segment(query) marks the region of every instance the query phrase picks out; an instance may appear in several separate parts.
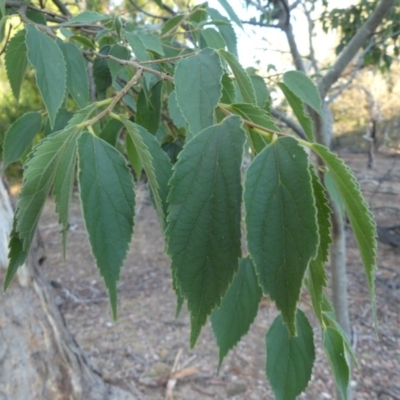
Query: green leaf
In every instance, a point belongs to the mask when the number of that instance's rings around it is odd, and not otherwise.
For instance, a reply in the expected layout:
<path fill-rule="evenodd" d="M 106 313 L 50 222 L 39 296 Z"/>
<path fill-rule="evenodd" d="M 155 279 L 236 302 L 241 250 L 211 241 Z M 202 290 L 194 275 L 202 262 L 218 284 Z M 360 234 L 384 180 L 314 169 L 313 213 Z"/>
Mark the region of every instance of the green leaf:
<path fill-rule="evenodd" d="M 350 368 L 346 357 L 345 344 L 342 336 L 336 329 L 329 327 L 323 331 L 323 344 L 330 364 L 333 371 L 337 386 L 344 400 L 347 400 L 347 394 L 350 377 Z"/>
<path fill-rule="evenodd" d="M 118 137 L 123 127 L 123 123 L 115 119 L 110 119 L 106 124 L 98 136 L 114 147 L 116 146 Z"/>
<path fill-rule="evenodd" d="M 256 316 L 258 311 L 258 306 L 262 297 L 262 291 L 259 285 L 255 271 L 254 265 L 249 257 L 240 260 L 239 269 L 233 280 L 233 281 L 222 300 L 219 308 L 214 310 L 210 317 L 214 334 L 216 338 L 219 349 L 219 369 L 224 358 L 228 353 L 240 340 L 248 331 Z"/>
<path fill-rule="evenodd" d="M 219 32 L 212 28 L 207 28 L 203 30 L 202 29 L 201 34 L 204 40 L 207 45 L 207 47 L 215 49 L 223 49 L 226 47 L 226 43 L 222 36 Z"/>
<path fill-rule="evenodd" d="M 169 114 L 173 121 L 175 126 L 178 128 L 187 128 L 188 124 L 184 117 L 183 116 L 182 112 L 179 108 L 176 97 L 176 93 L 174 89 L 170 94 L 168 98 L 168 106 Z"/>
<path fill-rule="evenodd" d="M 167 198 L 169 190 L 168 183 L 172 175 L 172 166 L 166 153 L 161 148 L 156 138 L 139 125 L 132 123 L 126 117 L 121 115 L 120 118 L 126 127 L 142 163 L 151 187 L 159 217 L 162 228 L 167 214 Z"/>
<path fill-rule="evenodd" d="M 67 71 L 67 89 L 76 103 L 81 108 L 86 107 L 89 101 L 89 85 L 86 62 L 85 61 L 80 50 L 72 43 L 59 40 L 58 44 L 65 58 Z"/>
<path fill-rule="evenodd" d="M 156 36 L 149 32 L 139 30 L 135 32 L 143 44 L 146 50 L 153 52 L 161 56 L 164 56 L 164 52 L 160 39 Z"/>
<path fill-rule="evenodd" d="M 25 76 L 26 71 L 28 62 L 27 57 L 27 49 L 25 41 L 26 32 L 25 30 L 21 30 L 14 35 L 10 40 L 7 45 L 5 56 L 5 63 L 7 74 L 13 94 L 18 101 L 23 80 Z"/>
<path fill-rule="evenodd" d="M 0 0 L 0 19 L 6 15 L 5 10 L 5 2 L 7 1 L 3 0 Z"/>
<path fill-rule="evenodd" d="M 310 171 L 312 179 L 313 190 L 316 203 L 319 240 L 318 250 L 316 258 L 311 261 L 309 271 L 308 289 L 310 294 L 314 310 L 320 322 L 322 322 L 323 287 L 326 287 L 327 279 L 325 265 L 328 260 L 329 252 L 329 247 L 332 242 L 330 233 L 331 227 L 330 219 L 331 211 L 329 207 L 329 202 L 325 194 L 324 188 L 320 182 L 313 167 L 310 166 Z"/>
<path fill-rule="evenodd" d="M 133 232 L 133 225 L 135 201 L 133 179 L 128 167 L 122 155 L 113 147 L 101 139 L 85 131 L 78 140 L 79 180 L 80 196 L 84 218 L 92 250 L 98 267 L 109 292 L 111 306 L 114 318 L 116 318 L 117 298 L 117 283 L 122 265 L 126 256 Z"/>
<path fill-rule="evenodd" d="M 88 24 L 106 20 L 112 18 L 112 16 L 90 11 L 84 11 L 67 21 L 62 23 L 61 25 L 66 26 L 68 26 L 76 24 Z"/>
<path fill-rule="evenodd" d="M 315 358 L 315 352 L 313 338 L 313 331 L 305 315 L 301 310 L 297 310 L 296 319 L 297 336 L 291 336 L 283 322 L 281 316 L 277 317 L 271 326 L 266 336 L 267 358 L 267 376 L 275 395 L 276 400 L 295 400 L 298 395 L 306 388 L 311 377 L 312 369 Z"/>
<path fill-rule="evenodd" d="M 129 60 L 130 58 L 130 51 L 124 46 L 118 45 L 120 44 L 116 44 L 111 47 L 110 54 L 111 55 L 119 59 L 124 60 Z M 112 81 L 115 82 L 118 76 L 118 74 L 124 67 L 124 66 L 117 62 L 111 59 L 107 61 L 109 62 L 108 63 L 112 78 Z"/>
<path fill-rule="evenodd" d="M 124 30 L 124 34 L 135 55 L 137 60 L 140 61 L 147 61 L 151 60 L 150 56 L 148 53 L 144 44 L 140 38 L 137 34 L 125 31 Z"/>
<path fill-rule="evenodd" d="M 137 107 L 136 122 L 145 128 L 151 133 L 155 135 L 159 127 L 161 114 L 161 100 L 163 84 L 163 81 L 160 80 L 155 84 L 151 87 L 149 95 L 147 97 L 143 89 L 139 94 L 137 102 Z"/>
<path fill-rule="evenodd" d="M 161 30 L 161 36 L 162 38 L 171 33 L 174 29 L 178 27 L 185 16 L 182 14 L 178 14 L 180 15 L 176 15 L 166 21 Z"/>
<path fill-rule="evenodd" d="M 227 73 L 224 73 L 224 74 L 221 81 L 222 85 L 222 96 L 220 100 L 221 103 L 231 104 L 236 102 L 236 92 L 234 83 Z"/>
<path fill-rule="evenodd" d="M 214 123 L 214 110 L 218 103 L 221 96 L 221 80 L 223 73 L 218 54 L 213 50 L 207 48 L 193 56 L 182 59 L 177 63 L 174 77 L 176 97 L 178 105 L 189 124 L 190 128 L 190 133 L 188 140 Z"/>
<path fill-rule="evenodd" d="M 317 88 L 309 77 L 308 77 L 303 73 L 299 71 L 287 71 L 283 76 L 283 81 L 291 91 L 305 103 L 311 107 L 322 116 L 325 116 L 321 107 L 321 99 Z"/>
<path fill-rule="evenodd" d="M 257 106 L 263 109 L 265 108 L 270 96 L 268 89 L 264 80 L 261 76 L 257 75 L 250 75 L 250 78 L 254 87 L 257 101 Z"/>
<path fill-rule="evenodd" d="M 297 119 L 302 127 L 305 133 L 307 138 L 310 142 L 314 142 L 315 140 L 314 136 L 312 120 L 307 114 L 304 107 L 302 100 L 298 97 L 283 83 L 278 83 L 278 85 L 281 89 L 285 96 Z"/>
<path fill-rule="evenodd" d="M 376 263 L 377 236 L 375 223 L 371 212 L 367 203 L 363 197 L 358 183 L 352 172 L 339 157 L 332 153 L 324 146 L 317 144 L 312 144 L 311 149 L 322 158 L 329 170 L 339 193 L 343 200 L 347 214 L 359 248 L 365 271 L 369 288 L 374 318 L 376 323 L 376 309 L 374 279 L 375 279 Z"/>
<path fill-rule="evenodd" d="M 69 38 L 70 41 L 74 41 L 78 42 L 84 46 L 89 48 L 92 50 L 96 50 L 96 47 L 92 41 L 88 38 L 84 36 L 83 36 L 74 35 Z"/>
<path fill-rule="evenodd" d="M 179 155 L 170 184 L 168 226 L 165 235 L 167 242 L 167 251 L 172 261 L 172 271 L 176 278 L 176 284 L 184 298 L 188 300 L 188 308 L 191 314 L 191 346 L 193 347 L 208 316 L 215 307 L 219 305 L 238 267 L 238 260 L 241 254 L 240 236 L 241 202 L 241 162 L 245 135 L 239 117 L 231 116 L 221 122 L 204 130 L 189 141 Z"/>
<path fill-rule="evenodd" d="M 281 130 L 275 125 L 270 116 L 266 111 L 259 108 L 251 104 L 243 103 L 239 103 L 235 104 L 232 104 L 228 109 L 236 114 L 240 115 L 246 120 L 254 123 L 255 124 L 265 128 L 273 132 L 281 133 Z"/>
<path fill-rule="evenodd" d="M 238 56 L 237 47 L 237 38 L 235 32 L 228 19 L 220 14 L 218 11 L 212 8 L 208 7 L 207 10 L 208 13 L 211 18 L 224 39 L 227 45 L 228 51 L 237 57 Z"/>
<path fill-rule="evenodd" d="M 337 206 L 341 217 L 344 221 L 346 215 L 344 202 L 337 188 L 334 180 L 333 179 L 331 172 L 327 170 L 324 175 L 324 184 L 328 193 L 329 193 L 330 198 Z"/>
<path fill-rule="evenodd" d="M 43 100 L 49 115 L 51 125 L 53 127 L 57 113 L 63 102 L 65 96 L 66 76 L 66 67 L 64 58 L 60 49 L 54 41 L 47 35 L 32 25 L 26 25 L 26 44 L 28 51 L 28 59 L 35 71 L 37 84 Z"/>
<path fill-rule="evenodd" d="M 243 102 L 252 104 L 256 105 L 257 101 L 255 91 L 251 80 L 245 69 L 241 66 L 236 57 L 232 54 L 223 50 L 219 50 L 218 52 L 226 61 L 229 65 L 235 77 L 241 93 L 242 94 Z"/>
<path fill-rule="evenodd" d="M 130 163 L 136 175 L 136 182 L 140 182 L 142 174 L 142 171 L 143 167 L 141 159 L 136 148 L 130 135 L 126 135 L 126 144 L 127 156 Z"/>
<path fill-rule="evenodd" d="M 5 137 L 3 147 L 3 170 L 5 170 L 9 164 L 20 159 L 32 143 L 33 140 L 36 134 L 40 131 L 42 123 L 42 119 L 39 112 L 28 112 L 16 120 L 9 128 L 5 134 Z"/>
<path fill-rule="evenodd" d="M 67 139 L 71 137 L 71 131 L 67 130 L 60 133 L 48 137 L 42 140 L 38 145 L 34 147 L 25 166 L 23 185 L 18 198 L 17 207 L 15 217 L 16 220 L 15 231 L 23 245 L 23 250 L 29 250 L 42 209 L 49 192 L 58 168 L 60 159 L 68 143 Z"/>
<path fill-rule="evenodd" d="M 77 153 L 77 141 L 80 131 L 70 127 L 68 134 L 60 148 L 57 166 L 54 177 L 54 185 L 53 192 L 55 199 L 56 207 L 56 211 L 59 217 L 59 223 L 62 224 L 62 234 L 63 254 L 65 259 L 67 236 L 69 225 L 69 213 L 70 203 L 72 195 L 75 176 Z"/>
<path fill-rule="evenodd" d="M 101 57 L 96 57 L 93 63 L 93 75 L 97 93 L 99 96 L 104 97 L 107 89 L 112 85 L 112 77 L 109 66 L 107 60 Z M 109 46 L 106 46 L 101 49 L 100 53 L 104 54 L 108 54 L 110 50 Z"/>
<path fill-rule="evenodd" d="M 37 24 L 42 25 L 46 25 L 47 22 L 45 17 L 41 11 L 34 10 L 30 9 L 29 8 L 26 12 L 26 17 Z"/>
<path fill-rule="evenodd" d="M 14 228 L 13 229 L 10 235 L 9 248 L 9 252 L 8 256 L 9 260 L 9 264 L 7 269 L 6 276 L 4 282 L 4 293 L 9 286 L 19 267 L 23 265 L 27 258 L 28 254 L 28 250 L 23 250 L 23 244 Z M 14 218 L 14 226 L 16 221 Z"/>
<path fill-rule="evenodd" d="M 276 140 L 265 148 L 252 162 L 246 174 L 244 197 L 245 205 L 248 249 L 256 267 L 260 283 L 265 294 L 269 294 L 271 299 L 275 300 L 278 308 L 282 311 L 283 319 L 292 335 L 296 335 L 295 326 L 295 313 L 305 272 L 311 259 L 315 257 L 319 240 L 318 236 L 317 219 L 315 201 L 313 194 L 307 154 L 294 138 L 287 137 Z"/>
<path fill-rule="evenodd" d="M 60 109 L 57 114 L 55 122 L 53 128 L 50 126 L 50 122 L 47 118 L 46 124 L 44 128 L 44 136 L 48 136 L 53 133 L 64 129 L 68 124 L 71 119 L 74 115 L 74 113 L 65 109 L 66 108 L 60 108 Z"/>
<path fill-rule="evenodd" d="M 221 5 L 225 10 L 229 16 L 230 19 L 236 23 L 239 27 L 243 29 L 243 26 L 240 20 L 227 0 L 218 0 Z"/>

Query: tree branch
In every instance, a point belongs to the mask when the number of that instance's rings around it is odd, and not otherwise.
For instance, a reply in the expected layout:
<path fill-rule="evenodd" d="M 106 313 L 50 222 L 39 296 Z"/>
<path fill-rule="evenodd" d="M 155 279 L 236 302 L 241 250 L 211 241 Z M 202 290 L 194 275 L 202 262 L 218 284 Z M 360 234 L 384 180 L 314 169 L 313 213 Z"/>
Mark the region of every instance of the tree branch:
<path fill-rule="evenodd" d="M 52 0 L 53 2 L 62 14 L 67 17 L 71 17 L 72 16 L 66 5 L 60 0 Z"/>
<path fill-rule="evenodd" d="M 382 21 L 394 4 L 395 0 L 381 0 L 375 10 L 369 18 L 357 32 L 340 54 L 338 58 L 329 71 L 321 80 L 319 84 L 319 90 L 322 98 L 324 98 L 331 87 L 339 78 L 347 66 L 368 38 L 373 34 L 375 30 Z"/>
<path fill-rule="evenodd" d="M 282 122 L 291 129 L 300 137 L 305 140 L 307 139 L 303 129 L 291 118 L 277 109 L 271 108 L 271 115 Z"/>

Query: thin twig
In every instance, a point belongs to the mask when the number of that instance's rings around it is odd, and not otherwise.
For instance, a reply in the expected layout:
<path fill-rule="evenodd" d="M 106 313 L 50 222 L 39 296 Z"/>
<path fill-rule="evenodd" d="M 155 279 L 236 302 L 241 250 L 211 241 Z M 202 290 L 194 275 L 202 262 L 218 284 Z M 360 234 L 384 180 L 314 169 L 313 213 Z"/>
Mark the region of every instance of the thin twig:
<path fill-rule="evenodd" d="M 143 71 L 140 67 L 132 78 L 126 85 L 113 99 L 109 105 L 104 110 L 94 117 L 89 120 L 84 122 L 84 126 L 91 126 L 102 118 L 110 113 L 118 102 L 126 95 L 130 88 L 132 86 L 136 83 L 141 76 L 143 72 Z"/>

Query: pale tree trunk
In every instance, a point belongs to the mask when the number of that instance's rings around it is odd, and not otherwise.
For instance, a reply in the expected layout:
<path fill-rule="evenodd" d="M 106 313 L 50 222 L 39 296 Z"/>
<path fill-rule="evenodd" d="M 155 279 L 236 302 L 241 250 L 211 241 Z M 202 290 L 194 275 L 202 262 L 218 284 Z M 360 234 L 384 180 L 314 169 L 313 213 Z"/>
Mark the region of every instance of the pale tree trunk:
<path fill-rule="evenodd" d="M 0 294 L 0 400 L 7 400 L 104 400 L 108 399 L 123 400 L 134 399 L 133 395 L 121 389 L 109 386 L 103 381 L 99 373 L 92 367 L 69 331 L 61 314 L 53 299 L 52 290 L 44 279 L 40 277 L 36 252 L 34 248 L 26 265 L 22 266 L 5 294 Z M 8 194 L 0 177 L 0 284 L 2 289 L 7 265 L 8 240 L 12 224 L 13 211 Z"/>

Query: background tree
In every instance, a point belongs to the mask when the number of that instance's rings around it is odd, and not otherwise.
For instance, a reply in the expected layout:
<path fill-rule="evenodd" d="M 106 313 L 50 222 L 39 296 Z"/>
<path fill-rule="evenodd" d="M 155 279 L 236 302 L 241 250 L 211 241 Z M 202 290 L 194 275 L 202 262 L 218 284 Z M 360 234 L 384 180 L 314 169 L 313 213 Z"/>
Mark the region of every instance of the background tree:
<path fill-rule="evenodd" d="M 6 132 L 3 149 L 3 168 L 22 157 L 37 134 L 43 139 L 30 152 L 24 167 L 24 179 L 13 222 L 7 221 L 4 238 L 10 231 L 9 260 L 4 286 L 9 287 L 14 276 L 26 260 L 34 239 L 38 219 L 48 194 L 54 193 L 65 251 L 69 226 L 69 206 L 74 179 L 78 181 L 82 208 L 92 250 L 108 291 L 113 315 L 117 313 L 117 280 L 133 231 L 135 196 L 131 168 L 139 180 L 143 170 L 147 177 L 172 265 L 173 284 L 178 300 L 178 312 L 185 301 L 191 315 L 191 347 L 195 343 L 209 315 L 220 351 L 220 361 L 248 330 L 256 314 L 263 293 L 274 300 L 280 313 L 266 335 L 268 378 L 277 398 L 293 399 L 304 390 L 310 378 L 315 355 L 312 330 L 306 316 L 297 306 L 304 285 L 310 294 L 314 310 L 323 330 L 324 345 L 340 391 L 345 398 L 349 381 L 348 357 L 352 355 L 351 346 L 336 320 L 332 307 L 323 290 L 326 284 L 325 264 L 331 239 L 329 218 L 331 214 L 321 176 L 329 173 L 345 206 L 360 249 L 374 306 L 375 226 L 353 175 L 339 158 L 317 141 L 327 140 L 326 106 L 312 82 L 303 72 L 301 57 L 294 57 L 299 71 L 286 72 L 278 84 L 303 128 L 300 139 L 285 134 L 272 122 L 267 88 L 263 79 L 252 71 L 245 71 L 237 59 L 236 39 L 230 20 L 205 4 L 176 15 L 161 3 L 157 3 L 163 14 L 149 16 L 162 21 L 159 25 L 142 25 L 135 19 L 87 11 L 70 18 L 70 11 L 56 3 L 61 13 L 46 10 L 40 6 L 2 2 L 0 8 L 6 22 L 15 14 L 24 24 L 13 36 L 6 39 L 5 64 L 13 94 L 17 99 L 28 67 L 33 69 L 45 111 L 24 113 Z M 91 385 L 94 373 L 81 374 L 70 362 L 70 375 L 85 376 L 72 396 L 96 396 Z M 295 52 L 288 4 L 283 3 L 278 18 Z M 342 66 L 340 62 L 318 87 L 324 100 L 327 89 L 340 75 Z M 360 31 L 376 27 L 385 13 L 373 13 Z M 243 183 L 241 169 L 243 153 L 252 160 Z M 48 398 L 56 398 L 60 384 L 41 388 Z M 304 110 L 305 105 L 316 115 L 316 142 L 313 128 Z M 246 226 L 247 251 L 242 253 L 241 224 Z M 318 167 L 303 149 L 308 148 L 322 159 Z M 240 26 L 240 21 L 229 6 L 223 3 L 232 20 Z M 63 346 L 68 336 L 60 325 L 59 343 Z M 11 214 L 4 192 L 4 219 Z M 40 318 L 48 318 L 54 312 L 46 309 Z M 106 396 L 105 387 L 99 383 L 100 396 Z M 241 222 L 242 197 L 246 214 Z M 68 391 L 72 391 L 74 379 L 70 377 Z M 49 336 L 58 330 L 50 327 Z M 339 228 L 333 225 L 333 237 Z M 45 296 L 43 287 L 38 294 Z"/>

